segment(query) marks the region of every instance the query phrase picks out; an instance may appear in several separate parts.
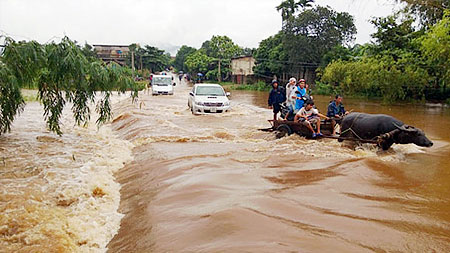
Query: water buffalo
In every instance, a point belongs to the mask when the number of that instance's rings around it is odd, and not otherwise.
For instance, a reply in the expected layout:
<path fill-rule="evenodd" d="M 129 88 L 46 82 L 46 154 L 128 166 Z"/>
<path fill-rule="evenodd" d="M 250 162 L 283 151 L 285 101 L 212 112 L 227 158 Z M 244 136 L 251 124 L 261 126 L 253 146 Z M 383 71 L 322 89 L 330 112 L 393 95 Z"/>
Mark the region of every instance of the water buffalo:
<path fill-rule="evenodd" d="M 341 137 L 349 137 L 368 140 L 378 140 L 378 146 L 385 150 L 389 149 L 394 143 L 403 144 L 413 143 L 419 146 L 430 147 L 434 144 L 425 136 L 424 132 L 417 128 L 407 125 L 395 118 L 391 116 L 383 114 L 352 113 L 343 118 L 341 125 Z M 338 140 L 342 142 L 343 138 Z"/>

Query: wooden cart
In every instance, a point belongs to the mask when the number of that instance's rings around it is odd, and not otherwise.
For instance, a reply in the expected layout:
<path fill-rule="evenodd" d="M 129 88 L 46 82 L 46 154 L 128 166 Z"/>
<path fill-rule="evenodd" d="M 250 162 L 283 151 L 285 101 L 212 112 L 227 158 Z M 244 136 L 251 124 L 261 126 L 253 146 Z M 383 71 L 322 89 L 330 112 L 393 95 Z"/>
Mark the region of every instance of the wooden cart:
<path fill-rule="evenodd" d="M 288 121 L 284 120 L 268 120 L 273 127 L 269 128 L 260 130 L 267 131 L 276 131 L 276 137 L 279 138 L 290 135 L 294 133 L 298 134 L 307 138 L 312 138 L 312 133 L 310 129 L 301 122 Z M 327 120 L 321 120 L 321 132 L 325 135 L 329 136 L 333 133 L 331 121 Z M 316 129 L 316 125 L 313 125 L 313 128 Z"/>
<path fill-rule="evenodd" d="M 312 138 L 312 133 L 309 128 L 300 122 L 280 120 L 268 120 L 273 127 L 262 129 L 258 129 L 262 131 L 276 132 L 276 137 L 281 138 L 290 135 L 294 133 L 298 134 L 307 138 Z M 370 140 L 361 139 L 352 137 L 332 136 L 333 131 L 331 121 L 327 120 L 321 120 L 321 133 L 324 135 L 318 138 L 325 138 L 336 139 L 340 141 L 353 141 L 359 143 L 368 143 L 375 144 L 380 147 L 384 140 L 382 136 L 378 136 Z M 316 129 L 314 125 L 313 124 L 313 128 Z"/>

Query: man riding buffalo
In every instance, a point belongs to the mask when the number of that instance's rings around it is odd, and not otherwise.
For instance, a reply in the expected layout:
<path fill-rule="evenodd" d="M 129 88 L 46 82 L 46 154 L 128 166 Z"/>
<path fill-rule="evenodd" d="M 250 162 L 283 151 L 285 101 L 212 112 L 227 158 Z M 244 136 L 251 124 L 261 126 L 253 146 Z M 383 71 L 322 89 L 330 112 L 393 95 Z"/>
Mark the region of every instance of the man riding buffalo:
<path fill-rule="evenodd" d="M 336 123 L 340 124 L 343 117 L 348 114 L 347 110 L 346 112 L 342 103 L 342 96 L 338 94 L 338 95 L 335 96 L 335 100 L 331 101 L 329 105 L 328 104 L 327 117 L 331 118 L 331 123 L 333 131 L 332 135 L 335 135 L 336 133 L 335 127 Z"/>

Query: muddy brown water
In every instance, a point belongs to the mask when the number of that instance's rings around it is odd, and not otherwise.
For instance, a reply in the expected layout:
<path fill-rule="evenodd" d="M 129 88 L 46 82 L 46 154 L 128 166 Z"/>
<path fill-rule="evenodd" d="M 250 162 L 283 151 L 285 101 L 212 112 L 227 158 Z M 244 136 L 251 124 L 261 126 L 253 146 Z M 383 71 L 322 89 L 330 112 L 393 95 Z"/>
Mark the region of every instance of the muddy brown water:
<path fill-rule="evenodd" d="M 270 110 L 266 109 L 267 92 L 232 91 L 232 111 L 222 114 L 193 116 L 187 108 L 188 85 L 184 83 L 176 85 L 174 96 L 152 96 L 143 91 L 137 104 L 123 97 L 115 99 L 114 108 L 115 118 L 113 123 L 98 129 L 93 125 L 88 128 L 73 127 L 69 109 L 63 118 L 63 136 L 59 137 L 46 131 L 39 103 L 30 103 L 20 117 L 14 122 L 13 131 L 0 137 L 0 252 L 154 252 L 450 252 L 450 110 L 436 105 L 406 105 L 382 106 L 377 102 L 344 98 L 345 108 L 365 112 L 390 114 L 411 125 L 421 128 L 434 143 L 432 148 L 423 148 L 412 145 L 395 145 L 384 153 L 368 144 L 352 150 L 334 140 L 308 140 L 296 135 L 277 140 L 272 133 L 260 132 L 255 129 L 269 127 Z M 316 104 L 323 113 L 330 98 L 316 95 Z"/>
<path fill-rule="evenodd" d="M 272 133 L 259 132 L 255 129 L 268 127 L 271 112 L 266 107 L 268 93 L 232 91 L 232 111 L 224 114 L 193 116 L 187 108 L 188 87 L 184 84 L 176 87 L 175 96 L 142 96 L 140 109 L 126 101 L 115 106 L 118 116 L 112 125 L 118 135 L 134 144 L 134 161 L 117 173 L 118 182 L 122 185 L 120 212 L 124 214 L 119 232 L 109 244 L 109 252 L 371 252 L 448 252 L 450 248 L 450 136 L 450 110 L 436 106 L 381 106 L 375 102 L 344 99 L 347 109 L 372 113 L 387 113 L 424 130 L 435 144 L 432 148 L 423 148 L 412 145 L 396 145 L 385 153 L 367 144 L 352 151 L 333 140 L 310 141 L 296 135 L 277 140 Z M 323 112 L 330 99 L 322 96 L 316 96 L 316 104 Z"/>

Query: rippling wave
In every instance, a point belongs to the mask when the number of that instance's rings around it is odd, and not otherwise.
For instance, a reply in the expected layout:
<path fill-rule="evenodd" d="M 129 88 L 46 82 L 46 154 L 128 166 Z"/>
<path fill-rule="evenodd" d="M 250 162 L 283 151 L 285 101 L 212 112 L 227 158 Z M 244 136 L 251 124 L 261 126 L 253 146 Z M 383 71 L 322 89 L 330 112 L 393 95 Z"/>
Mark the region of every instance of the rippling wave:
<path fill-rule="evenodd" d="M 444 252 L 449 250 L 450 218 L 447 213 L 450 202 L 448 197 L 440 198 L 434 194 L 450 193 L 444 186 L 428 192 L 429 187 L 450 178 L 449 171 L 442 169 L 442 159 L 425 172 L 420 166 L 426 157 L 440 159 L 439 149 L 449 147 L 448 143 L 430 151 L 413 145 L 395 145 L 388 151 L 381 151 L 372 145 L 362 145 L 354 149 L 343 146 L 335 140 L 308 140 L 297 135 L 276 139 L 273 133 L 260 132 L 256 129 L 268 127 L 271 111 L 237 100 L 232 100 L 232 109 L 230 113 L 195 116 L 186 108 L 188 88 L 178 84 L 174 96 L 142 97 L 146 107 L 138 108 L 125 101 L 116 105 L 116 118 L 112 126 L 120 136 L 134 144 L 135 161 L 118 172 L 119 183 L 123 184 L 121 209 L 128 214 L 123 218 L 121 229 L 108 246 L 111 252 L 149 251 L 154 252 L 340 252 L 433 251 Z"/>
<path fill-rule="evenodd" d="M 116 182 L 113 174 L 132 158 L 131 152 L 132 144 L 116 137 L 110 127 L 104 126 L 98 129 L 92 124 L 88 128 L 75 127 L 69 111 L 65 111 L 62 122 L 64 134 L 60 137 L 46 130 L 42 115 L 43 111 L 39 103 L 29 103 L 20 117 L 15 121 L 11 132 L 0 137 L 0 198 L 0 251 L 15 252 L 104 252 L 107 244 L 117 232 L 123 215 L 117 212 L 120 200 L 120 185 Z"/>

